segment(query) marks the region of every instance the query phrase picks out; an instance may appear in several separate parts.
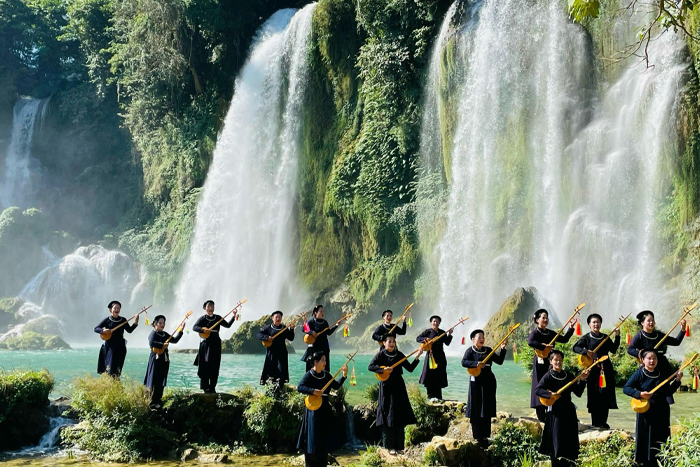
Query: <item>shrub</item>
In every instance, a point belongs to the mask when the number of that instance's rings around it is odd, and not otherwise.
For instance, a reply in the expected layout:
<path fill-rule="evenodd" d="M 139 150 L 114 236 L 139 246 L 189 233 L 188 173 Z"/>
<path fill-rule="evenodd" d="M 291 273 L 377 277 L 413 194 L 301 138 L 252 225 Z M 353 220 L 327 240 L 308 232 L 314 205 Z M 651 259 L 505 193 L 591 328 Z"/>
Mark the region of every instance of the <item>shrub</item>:
<path fill-rule="evenodd" d="M 48 397 L 54 385 L 54 379 L 46 370 L 38 371 L 18 370 L 8 371 L 0 370 L 0 434 L 0 450 L 17 448 L 36 443 L 48 428 L 48 421 L 45 416 L 45 409 L 48 404 Z"/>
<path fill-rule="evenodd" d="M 431 466 L 440 465 L 440 459 L 438 454 L 436 450 L 432 448 L 427 448 L 423 453 L 423 460 L 424 464 Z"/>
<path fill-rule="evenodd" d="M 378 453 L 378 446 L 367 446 L 367 451 L 363 452 L 361 456 L 360 463 L 354 464 L 349 467 L 384 467 L 385 463 Z"/>
<path fill-rule="evenodd" d="M 633 438 L 626 436 L 619 432 L 615 432 L 604 441 L 589 443 L 582 447 L 579 456 L 577 465 L 584 467 L 632 467 L 633 463 L 634 447 L 634 442 Z"/>
<path fill-rule="evenodd" d="M 543 460 L 547 458 L 538 453 L 538 446 L 539 442 L 526 427 L 516 425 L 508 420 L 502 426 L 493 438 L 490 450 L 495 457 L 501 462 L 504 467 L 519 467 L 524 459 L 537 460 Z"/>
<path fill-rule="evenodd" d="M 680 430 L 662 447 L 658 457 L 659 463 L 661 467 L 692 467 L 700 465 L 700 415 L 696 413 L 693 418 L 686 419 L 682 421 Z"/>
<path fill-rule="evenodd" d="M 162 456 L 177 447 L 179 441 L 177 434 L 164 427 L 165 422 L 149 412 L 149 394 L 143 385 L 126 378 L 119 380 L 106 375 L 95 378 L 90 376 L 75 379 L 72 384 L 72 392 L 73 408 L 84 423 L 80 425 L 62 432 L 63 441 L 70 446 L 86 450 L 91 458 L 103 461 L 120 462 L 132 462 Z"/>

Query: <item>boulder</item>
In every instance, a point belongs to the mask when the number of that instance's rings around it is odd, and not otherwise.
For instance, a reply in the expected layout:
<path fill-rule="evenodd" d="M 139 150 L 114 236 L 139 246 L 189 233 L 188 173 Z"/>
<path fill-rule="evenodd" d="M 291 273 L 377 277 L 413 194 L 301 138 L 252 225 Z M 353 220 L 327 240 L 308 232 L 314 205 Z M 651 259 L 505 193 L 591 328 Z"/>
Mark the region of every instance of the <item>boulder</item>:
<path fill-rule="evenodd" d="M 467 441 L 473 439 L 473 437 L 471 429 L 471 425 L 468 419 L 464 417 L 462 417 L 451 421 L 450 425 L 445 436 L 451 438 L 462 441 Z"/>
<path fill-rule="evenodd" d="M 198 463 L 229 463 L 229 456 L 226 454 L 217 453 L 219 454 L 200 454 L 197 459 Z"/>
<path fill-rule="evenodd" d="M 44 315 L 27 322 L 22 329 L 22 332 L 33 332 L 47 336 L 62 335 L 61 331 L 63 327 L 59 320 L 55 317 L 51 315 Z"/>
<path fill-rule="evenodd" d="M 517 426 L 522 426 L 528 429 L 529 432 L 536 438 L 540 439 L 543 431 L 543 424 L 539 420 L 535 418 L 524 417 L 516 419 L 515 424 Z"/>
<path fill-rule="evenodd" d="M 483 449 L 476 441 L 461 441 L 453 438 L 436 436 L 425 447 L 424 452 L 434 451 L 441 465 L 452 466 L 464 465 L 466 459 L 470 465 L 489 465 L 489 456 L 488 451 Z"/>
<path fill-rule="evenodd" d="M 194 449 L 190 448 L 187 448 L 183 453 L 181 457 L 181 461 L 185 462 L 195 460 L 199 456 L 198 452 Z"/>
<path fill-rule="evenodd" d="M 518 287 L 505 301 L 494 315 L 489 320 L 484 328 L 486 342 L 495 344 L 507 334 L 509 327 L 517 323 L 522 323 L 515 335 L 522 337 L 526 336 L 532 322 L 532 317 L 535 311 L 541 307 L 541 301 L 537 289 L 533 287 Z M 551 319 L 555 319 L 552 315 Z"/>
<path fill-rule="evenodd" d="M 628 432 L 620 430 L 590 430 L 583 433 L 579 434 L 579 440 L 581 447 L 590 443 L 600 442 L 604 442 L 614 434 L 618 433 L 622 439 L 626 440 L 631 438 L 632 434 Z"/>
<path fill-rule="evenodd" d="M 261 343 L 257 336 L 258 331 L 270 321 L 270 316 L 264 316 L 254 321 L 244 321 L 230 339 L 223 341 L 222 348 L 222 353 L 245 354 L 266 354 L 266 349 Z M 301 339 L 301 327 L 297 326 L 295 334 L 295 340 Z M 290 354 L 296 354 L 293 346 L 288 341 L 287 349 Z M 290 322 L 294 317 L 290 316 L 282 322 L 286 323 Z"/>

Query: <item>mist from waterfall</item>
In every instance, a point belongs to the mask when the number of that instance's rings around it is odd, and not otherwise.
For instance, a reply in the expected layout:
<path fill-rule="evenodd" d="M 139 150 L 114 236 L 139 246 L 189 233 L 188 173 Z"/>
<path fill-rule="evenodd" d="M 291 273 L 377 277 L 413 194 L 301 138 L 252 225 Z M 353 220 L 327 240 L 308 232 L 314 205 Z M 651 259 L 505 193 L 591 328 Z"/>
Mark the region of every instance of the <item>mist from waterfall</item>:
<path fill-rule="evenodd" d="M 444 123 L 423 125 L 422 157 L 427 178 L 439 170 L 449 171 L 443 236 L 436 247 L 440 313 L 453 317 L 470 314 L 477 325 L 485 322 L 517 286 L 535 286 L 554 312 L 565 318 L 578 303 L 587 302 L 586 312 L 597 312 L 611 320 L 623 313 L 673 303 L 673 292 L 665 293 L 658 273 L 661 250 L 654 224 L 671 182 L 662 161 L 676 154 L 674 115 L 687 68 L 682 41 L 668 32 L 648 48 L 653 68 L 646 69 L 640 62 L 628 59 L 628 68 L 615 83 L 596 83 L 593 45 L 580 27 L 570 22 L 560 2 L 487 1 L 470 3 L 470 23 L 458 29 L 452 44 L 459 86 L 453 142 L 445 169 L 435 162 L 443 160 L 444 146 L 437 146 Z M 428 92 L 438 97 L 426 101 L 426 111 L 443 118 L 439 89 L 445 68 L 435 64 L 444 59 L 447 41 L 438 42 L 432 58 Z"/>
<path fill-rule="evenodd" d="M 17 206 L 24 209 L 31 206 L 36 188 L 32 186 L 32 180 L 38 176 L 39 163 L 32 158 L 31 150 L 34 131 L 37 121 L 41 122 L 45 116 L 50 98 L 44 99 L 26 98 L 22 97 L 16 102 L 13 111 L 13 119 L 10 142 L 8 146 L 0 184 L 0 208 L 5 208 L 11 206 Z"/>
<path fill-rule="evenodd" d="M 296 279 L 296 247 L 294 211 L 297 195 L 296 181 L 300 146 L 301 111 L 308 70 L 308 56 L 311 43 L 311 20 L 315 3 L 298 10 L 288 9 L 278 11 L 265 22 L 254 41 L 249 57 L 236 81 L 235 91 L 198 206 L 196 225 L 191 250 L 177 289 L 177 311 L 183 313 L 191 309 L 201 313 L 202 302 L 210 298 L 217 303 L 217 312 L 223 314 L 242 298 L 249 298 L 243 310 L 245 319 L 253 319 L 278 309 L 290 312 L 290 305 L 298 305 L 302 299 Z"/>

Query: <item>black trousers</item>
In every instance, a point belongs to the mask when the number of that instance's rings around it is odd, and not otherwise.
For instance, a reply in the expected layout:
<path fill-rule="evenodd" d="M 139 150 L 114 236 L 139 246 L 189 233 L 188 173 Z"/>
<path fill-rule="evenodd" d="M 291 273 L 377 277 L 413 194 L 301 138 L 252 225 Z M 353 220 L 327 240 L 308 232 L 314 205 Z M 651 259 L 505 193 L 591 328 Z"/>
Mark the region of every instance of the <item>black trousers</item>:
<path fill-rule="evenodd" d="M 491 418 L 471 417 L 470 421 L 472 429 L 473 437 L 476 440 L 489 438 L 491 434 Z"/>
<path fill-rule="evenodd" d="M 207 377 L 200 377 L 200 388 L 206 392 L 214 392 L 218 381 L 218 375 Z"/>
<path fill-rule="evenodd" d="M 435 386 L 430 385 L 432 386 L 426 386 L 427 394 L 428 399 L 435 398 L 442 400 L 442 388 Z"/>
<path fill-rule="evenodd" d="M 390 427 L 386 425 L 382 425 L 382 441 L 385 448 L 389 450 L 403 450 L 405 441 L 404 428 L 403 426 L 398 426 Z"/>
<path fill-rule="evenodd" d="M 592 425 L 598 427 L 599 427 L 607 423 L 608 418 L 609 414 L 609 408 L 601 408 L 590 412 L 591 414 Z"/>
<path fill-rule="evenodd" d="M 327 461 L 328 457 L 327 453 L 317 454 L 312 454 L 304 453 L 305 463 L 305 467 L 327 467 Z"/>
<path fill-rule="evenodd" d="M 162 403 L 162 398 L 164 390 L 164 386 L 163 386 L 159 384 L 151 388 L 151 401 L 150 406 L 154 406 Z"/>

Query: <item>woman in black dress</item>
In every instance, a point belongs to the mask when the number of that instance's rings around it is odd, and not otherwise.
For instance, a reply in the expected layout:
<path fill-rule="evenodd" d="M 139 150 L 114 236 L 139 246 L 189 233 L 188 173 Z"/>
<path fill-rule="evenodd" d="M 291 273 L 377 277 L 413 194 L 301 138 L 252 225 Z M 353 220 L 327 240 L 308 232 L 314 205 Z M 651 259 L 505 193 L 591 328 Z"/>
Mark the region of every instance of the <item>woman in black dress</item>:
<path fill-rule="evenodd" d="M 333 334 L 338 327 L 338 324 L 331 327 L 328 322 L 324 319 L 325 315 L 325 311 L 322 305 L 317 305 L 312 309 L 313 319 L 308 322 L 309 330 L 308 334 L 315 338 L 314 344 L 309 344 L 301 360 L 306 362 L 306 371 L 308 372 L 313 366 L 313 361 L 310 357 L 321 350 L 326 357 L 326 371 L 331 371 L 330 360 L 330 347 L 328 339 L 329 335 Z M 325 329 L 329 329 L 321 335 L 317 334 Z"/>
<path fill-rule="evenodd" d="M 447 361 L 444 349 L 444 345 L 449 346 L 453 339 L 452 330 L 449 330 L 446 336 L 435 342 L 431 345 L 431 349 L 425 361 L 424 366 L 419 382 L 426 387 L 428 398 L 433 402 L 442 401 L 442 389 L 448 386 L 447 372 L 446 369 Z M 446 333 L 439 326 L 441 322 L 441 318 L 435 315 L 430 318 L 431 328 L 424 331 L 416 338 L 416 342 L 423 343 L 429 339 L 432 339 Z M 437 368 L 431 370 L 430 365 L 431 356 L 437 365 Z"/>
<path fill-rule="evenodd" d="M 326 467 L 328 453 L 343 446 L 346 441 L 343 424 L 342 434 L 337 428 L 337 424 L 333 424 L 333 415 L 328 399 L 328 391 L 340 388 L 347 378 L 348 369 L 346 365 L 342 367 L 342 378 L 337 381 L 333 380 L 332 374 L 325 370 L 325 353 L 317 352 L 308 358 L 312 361 L 313 366 L 301 379 L 297 387 L 298 392 L 308 395 L 317 395 L 322 397 L 322 406 L 313 412 L 306 407 L 296 449 L 303 450 L 305 458 L 305 466 L 310 467 Z M 322 392 L 323 387 L 330 381 L 332 381 L 326 392 Z"/>
<path fill-rule="evenodd" d="M 382 312 L 382 318 L 384 322 L 377 327 L 372 335 L 372 339 L 378 342 L 382 346 L 384 341 L 389 334 L 389 331 L 395 326 L 392 324 L 393 314 L 392 310 L 387 309 Z M 400 327 L 398 324 L 391 334 L 395 336 L 400 335 L 406 335 L 406 321 L 405 316 L 401 319 L 402 323 Z"/>
<path fill-rule="evenodd" d="M 132 333 L 138 325 L 139 317 L 137 314 L 133 324 L 121 324 L 128 320 L 120 316 L 121 304 L 119 301 L 113 300 L 108 305 L 111 315 L 106 318 L 95 327 L 94 331 L 99 334 L 106 334 L 112 329 L 120 325 L 122 326 L 113 332 L 108 340 L 104 341 L 99 353 L 97 370 L 98 374 L 106 373 L 111 376 L 118 378 L 121 374 L 127 352 L 126 344 L 127 342 L 124 338 L 124 332 Z"/>
<path fill-rule="evenodd" d="M 403 377 L 403 368 L 412 373 L 419 363 L 419 358 L 423 351 L 419 350 L 414 360 L 409 363 L 407 359 L 393 369 L 385 368 L 392 366 L 405 357 L 403 353 L 397 350 L 395 336 L 389 335 L 384 342 L 384 347 L 373 358 L 368 367 L 369 371 L 376 373 L 390 372 L 389 378 L 385 381 L 380 381 L 379 386 L 376 425 L 382 429 L 382 439 L 384 447 L 393 454 L 404 449 L 404 430 L 407 425 L 416 424 L 416 419 L 410 403 Z"/>
<path fill-rule="evenodd" d="M 627 349 L 627 353 L 632 356 L 639 359 L 643 350 L 653 350 L 659 341 L 664 337 L 665 333 L 658 331 L 655 327 L 655 320 L 654 313 L 648 310 L 639 313 L 636 317 L 639 324 L 642 328 L 638 333 L 633 336 Z M 668 346 L 679 346 L 682 342 L 685 336 L 686 330 L 686 319 L 680 321 L 681 329 L 676 337 L 668 336 L 656 351 L 658 361 L 656 366 L 663 378 L 670 376 L 674 371 L 666 356 Z M 673 397 L 669 395 L 668 400 L 670 404 L 674 403 Z"/>
<path fill-rule="evenodd" d="M 215 393 L 216 386 L 218 381 L 221 361 L 222 343 L 219 333 L 221 327 L 227 328 L 231 327 L 236 316 L 234 312 L 230 321 L 223 320 L 218 325 L 214 326 L 222 317 L 214 313 L 215 305 L 212 300 L 208 300 L 202 305 L 206 313 L 196 321 L 193 326 L 193 332 L 202 333 L 207 329 L 211 332 L 208 338 L 201 339 L 197 356 L 193 364 L 198 367 L 198 376 L 200 379 L 200 388 L 206 393 Z"/>
<path fill-rule="evenodd" d="M 555 403 L 546 411 L 546 418 L 539 452 L 550 457 L 552 467 L 573 467 L 579 454 L 578 422 L 576 407 L 573 403 L 571 397 L 572 392 L 580 398 L 585 389 L 589 371 L 585 371 L 580 379 L 561 394 L 557 395 L 552 394 L 576 378 L 576 376 L 563 370 L 563 353 L 558 350 L 552 350 L 549 356 L 551 367 L 540 380 L 535 392 L 537 396 L 549 399 L 555 396 Z"/>
<path fill-rule="evenodd" d="M 150 407 L 157 409 L 161 407 L 164 389 L 167 384 L 167 379 L 170 363 L 169 359 L 168 346 L 172 343 L 176 343 L 182 338 L 182 332 L 178 332 L 171 338 L 170 334 L 164 331 L 166 319 L 163 315 L 157 315 L 152 324 L 154 329 L 149 336 L 149 347 L 151 350 L 149 357 L 144 384 L 151 392 L 151 400 Z M 152 349 L 164 349 L 162 354 L 156 354 Z M 170 338 L 169 342 L 166 341 Z"/>
<path fill-rule="evenodd" d="M 658 367 L 658 361 L 657 352 L 653 350 L 642 350 L 642 365 L 629 379 L 623 389 L 624 394 L 640 400 L 648 400 L 650 404 L 649 410 L 644 413 L 637 413 L 635 437 L 635 462 L 645 467 L 658 467 L 656 457 L 660 448 L 670 437 L 670 407 L 668 399 L 680 386 L 683 373 L 679 372 L 674 380 L 666 384 L 651 395 L 651 391 L 670 375 L 664 377 Z"/>
<path fill-rule="evenodd" d="M 590 372 L 590 376 L 587 380 L 587 405 L 588 411 L 591 415 L 592 425 L 599 428 L 607 429 L 611 428 L 607 423 L 610 409 L 617 409 L 615 390 L 616 373 L 610 358 L 592 368 Z M 618 350 L 620 343 L 620 329 L 616 330 L 614 338 L 606 341 L 596 353 L 592 352 L 608 335 L 600 332 L 603 319 L 599 314 L 593 313 L 586 318 L 591 332 L 581 337 L 573 347 L 575 353 L 588 356 L 594 360 L 607 355 L 613 354 Z M 606 382 L 605 387 L 601 387 L 600 382 L 601 370 Z"/>
<path fill-rule="evenodd" d="M 527 340 L 528 345 L 537 350 L 543 351 L 548 348 L 551 350 L 555 347 L 549 343 L 557 333 L 547 328 L 549 322 L 548 311 L 544 309 L 540 309 L 535 312 L 533 320 L 537 326 L 529 333 Z M 530 407 L 535 409 L 539 420 L 545 422 L 546 407 L 541 404 L 538 397 L 535 392 L 540 379 L 546 374 L 550 366 L 548 359 L 540 358 L 535 354 L 533 357 L 532 376 L 531 391 L 531 402 Z M 576 320 L 572 320 L 566 334 L 561 335 L 557 338 L 555 343 L 567 343 L 574 332 Z"/>
<path fill-rule="evenodd" d="M 272 340 L 272 345 L 267 348 L 264 365 L 260 380 L 261 385 L 266 384 L 269 380 L 280 386 L 289 382 L 288 359 L 288 352 L 286 346 L 286 340 L 293 341 L 295 336 L 294 333 L 294 324 L 292 324 L 280 335 L 273 340 L 272 337 L 285 328 L 282 322 L 283 313 L 279 310 L 271 313 L 272 323 L 265 326 L 258 332 L 257 336 L 259 340 L 264 341 Z"/>
<path fill-rule="evenodd" d="M 474 439 L 482 445 L 486 443 L 491 434 L 491 419 L 496 417 L 496 400 L 497 382 L 491 368 L 492 364 L 502 365 L 506 355 L 507 340 L 502 343 L 500 349 L 485 363 L 481 362 L 493 351 L 490 347 L 484 346 L 485 338 L 483 329 L 476 329 L 470 335 L 473 345 L 466 350 L 462 360 L 462 366 L 466 368 L 480 368 L 481 372 L 478 376 L 470 376 L 468 403 L 466 409 L 466 416 L 469 417 Z"/>

